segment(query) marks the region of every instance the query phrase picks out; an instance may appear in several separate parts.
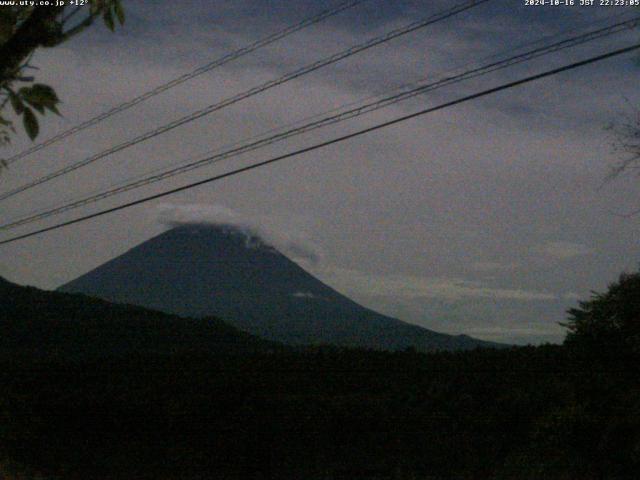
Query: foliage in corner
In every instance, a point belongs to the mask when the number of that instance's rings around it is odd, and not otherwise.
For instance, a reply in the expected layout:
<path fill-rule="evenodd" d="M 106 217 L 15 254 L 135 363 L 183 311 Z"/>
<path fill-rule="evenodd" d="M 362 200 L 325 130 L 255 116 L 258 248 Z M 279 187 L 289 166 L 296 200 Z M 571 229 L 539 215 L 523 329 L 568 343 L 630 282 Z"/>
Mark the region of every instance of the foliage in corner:
<path fill-rule="evenodd" d="M 612 355 L 619 358 L 623 355 L 636 356 L 640 354 L 640 272 L 630 274 L 622 274 L 617 282 L 611 284 L 605 293 L 593 293 L 589 300 L 580 302 L 578 308 L 570 309 L 567 323 L 563 324 L 569 331 L 565 341 L 566 345 L 577 347 L 584 351 L 597 355 L 604 354 L 608 356 Z"/>
<path fill-rule="evenodd" d="M 0 145 L 6 145 L 16 131 L 13 121 L 6 115 L 9 105 L 15 115 L 22 120 L 24 129 L 31 140 L 36 138 L 40 130 L 38 116 L 51 112 L 60 115 L 57 106 L 61 102 L 53 88 L 37 82 L 31 73 L 35 68 L 29 64 L 33 54 L 39 47 L 50 48 L 59 45 L 92 25 L 96 19 L 101 18 L 110 30 L 115 30 L 116 23 L 123 24 L 125 20 L 124 11 L 120 0 L 88 0 L 88 4 L 81 6 L 32 6 L 20 5 L 0 7 Z"/>

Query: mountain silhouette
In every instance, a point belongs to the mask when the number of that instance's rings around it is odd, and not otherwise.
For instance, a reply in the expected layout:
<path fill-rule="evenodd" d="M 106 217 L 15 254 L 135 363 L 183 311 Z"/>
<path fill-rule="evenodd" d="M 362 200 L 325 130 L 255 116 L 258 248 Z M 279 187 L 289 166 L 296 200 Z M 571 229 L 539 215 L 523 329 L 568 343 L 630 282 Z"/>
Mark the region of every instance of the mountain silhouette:
<path fill-rule="evenodd" d="M 171 229 L 145 242 L 61 287 L 60 291 L 81 293 L 119 303 L 132 304 L 183 316 L 198 317 L 216 316 L 243 330 L 266 339 L 296 345 L 323 344 L 393 350 L 412 348 L 423 351 L 463 349 L 496 345 L 463 335 L 454 336 L 438 333 L 377 313 L 358 304 L 320 281 L 259 237 L 230 226 L 208 225 L 183 225 Z"/>

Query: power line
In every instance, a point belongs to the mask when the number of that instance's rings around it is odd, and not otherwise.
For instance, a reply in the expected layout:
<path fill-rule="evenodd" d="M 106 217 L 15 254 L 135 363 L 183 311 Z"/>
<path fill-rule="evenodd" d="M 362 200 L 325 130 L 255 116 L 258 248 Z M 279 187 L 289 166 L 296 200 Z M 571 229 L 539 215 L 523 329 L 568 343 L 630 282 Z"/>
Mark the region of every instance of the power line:
<path fill-rule="evenodd" d="M 5 160 L 7 166 L 12 164 L 19 160 L 58 142 L 72 135 L 101 122 L 112 116 L 129 109 L 155 96 L 179 85 L 198 76 L 217 68 L 299 31 L 356 6 L 370 0 L 349 0 L 333 8 L 325 10 L 313 16 L 303 20 L 282 30 L 227 54 L 215 60 L 154 88 L 128 101 L 122 103 L 48 139 L 21 152 Z"/>
<path fill-rule="evenodd" d="M 248 98 L 324 67 L 361 52 L 401 36 L 444 20 L 491 0 L 471 0 L 455 6 L 426 18 L 393 30 L 383 35 L 371 39 L 365 42 L 312 63 L 276 79 L 267 82 L 217 103 L 213 104 L 167 124 L 92 156 L 46 175 L 0 195 L 0 201 L 8 198 L 83 167 L 112 154 L 123 150 L 137 144 L 150 139 Z"/>
<path fill-rule="evenodd" d="M 616 33 L 636 25 L 640 17 L 635 18 L 593 31 L 498 61 L 403 92 L 314 122 L 218 154 L 168 170 L 159 174 L 132 181 L 100 193 L 42 212 L 33 213 L 28 216 L 0 226 L 0 230 L 6 230 L 73 209 L 143 186 L 213 163 L 248 152 L 302 133 L 349 119 L 396 103 L 441 87 L 486 74 L 526 61 Z"/>
<path fill-rule="evenodd" d="M 95 218 L 167 196 L 236 175 L 341 142 L 375 131 L 424 115 L 518 86 L 601 61 L 640 49 L 640 43 L 630 46 L 615 50 L 580 61 L 507 83 L 450 101 L 445 103 L 403 116 L 345 135 L 253 164 L 182 186 L 90 214 L 1 241 L 0 245 L 6 244 Z"/>
<path fill-rule="evenodd" d="M 638 24 L 640 17 L 635 18 L 569 38 L 516 55 L 423 85 L 360 106 L 250 143 L 170 169 L 160 173 L 141 178 L 90 196 L 41 212 L 33 213 L 0 226 L 0 230 L 7 230 L 90 204 L 109 197 L 163 180 L 208 165 L 249 152 L 294 136 L 356 117 L 394 104 L 425 93 L 472 78 L 490 73 L 537 58 L 626 30 Z"/>
<path fill-rule="evenodd" d="M 340 106 L 311 115 L 286 124 L 282 124 L 277 127 L 268 129 L 258 134 L 254 134 L 221 147 L 209 149 L 201 154 L 199 158 L 205 155 L 217 154 L 257 139 L 265 139 L 271 134 L 277 132 L 285 132 L 293 127 L 303 125 L 307 122 L 320 118 L 329 114 L 333 114 L 374 99 L 378 99 L 395 92 L 405 91 L 419 86 L 425 82 L 461 71 L 459 64 L 457 67 L 448 69 L 439 76 L 432 74 L 417 80 L 397 86 L 392 89 L 383 91 L 360 99 L 360 100 L 346 103 Z M 500 58 L 507 53 L 514 52 L 540 44 L 550 39 L 560 37 L 558 33 L 542 37 L 534 41 L 525 42 L 485 57 L 482 61 L 492 61 Z M 148 170 L 131 177 L 125 178 L 117 182 L 113 182 L 109 188 L 119 188 L 146 178 L 159 172 L 165 171 L 170 165 L 166 165 Z M 597 24 L 603 24 L 610 20 L 619 19 L 629 14 L 625 12 L 588 22 L 585 26 L 593 26 Z M 64 206 L 78 197 L 69 197 L 58 205 Z M 190 166 L 197 159 L 192 157 L 182 166 Z M 575 27 L 564 32 L 569 33 L 574 33 L 581 30 Z M 41 212 L 37 208 L 25 215 L 33 215 Z M 631 19 L 628 29 L 638 25 L 635 21 Z M 627 22 L 613 24 L 605 28 L 613 28 L 619 25 L 623 25 Z M 91 193 L 92 196 L 103 193 L 100 189 Z M 9 220 L 12 222 L 21 217 L 16 217 Z M 565 35 L 565 38 L 576 38 Z M 617 33 L 613 31 L 606 35 Z M 576 45 L 567 45 L 566 48 Z M 590 41 L 589 38 L 583 41 Z"/>

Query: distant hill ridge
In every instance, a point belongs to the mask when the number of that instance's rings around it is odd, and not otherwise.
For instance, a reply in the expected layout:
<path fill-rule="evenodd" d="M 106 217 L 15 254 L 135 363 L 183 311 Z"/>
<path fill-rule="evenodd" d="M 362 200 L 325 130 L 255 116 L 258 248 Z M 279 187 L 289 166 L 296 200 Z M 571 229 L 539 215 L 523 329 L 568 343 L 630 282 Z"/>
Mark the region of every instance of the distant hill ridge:
<path fill-rule="evenodd" d="M 0 358 L 11 358 L 15 356 L 38 357 L 76 358 L 126 356 L 152 354 L 239 354 L 259 352 L 278 348 L 275 344 L 261 340 L 237 329 L 216 318 L 195 319 L 183 318 L 131 305 L 119 305 L 78 294 L 45 291 L 35 288 L 15 285 L 0 277 Z"/>
<path fill-rule="evenodd" d="M 393 350 L 400 350 L 412 347 L 422 351 L 467 349 L 496 345 L 463 335 L 455 336 L 438 333 L 377 313 L 358 304 L 320 281 L 277 250 L 254 235 L 245 233 L 231 226 L 183 225 L 169 230 L 135 247 L 60 288 L 60 291 L 82 293 L 115 302 L 138 305 L 174 314 L 191 317 L 218 316 L 238 328 L 267 339 L 294 345 L 323 344 Z"/>

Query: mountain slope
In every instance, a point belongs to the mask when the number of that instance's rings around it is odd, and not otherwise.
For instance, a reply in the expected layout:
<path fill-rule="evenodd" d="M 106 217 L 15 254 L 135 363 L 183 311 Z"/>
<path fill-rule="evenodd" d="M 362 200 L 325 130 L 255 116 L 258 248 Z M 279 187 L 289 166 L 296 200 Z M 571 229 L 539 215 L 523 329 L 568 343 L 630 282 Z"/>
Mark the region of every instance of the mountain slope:
<path fill-rule="evenodd" d="M 425 351 L 441 349 L 466 349 L 488 344 L 463 335 L 453 336 L 436 333 L 377 313 L 361 306 L 321 282 L 285 256 L 256 237 L 247 235 L 231 227 L 204 225 L 188 225 L 167 231 L 61 287 L 62 291 L 83 293 L 116 302 L 135 304 L 171 313 L 193 317 L 215 315 L 244 330 L 267 339 L 292 344 L 330 344 L 394 350 L 412 347 Z"/>
<path fill-rule="evenodd" d="M 18 286 L 0 278 L 0 357 L 10 357 L 14 355 L 25 355 L 31 357 L 45 357 L 78 358 L 92 356 L 185 353 L 218 353 L 231 354 L 263 351 L 272 348 L 271 344 L 240 331 L 216 318 L 194 319 L 183 318 L 130 305 L 117 305 L 82 295 L 43 291 L 35 288 Z"/>

